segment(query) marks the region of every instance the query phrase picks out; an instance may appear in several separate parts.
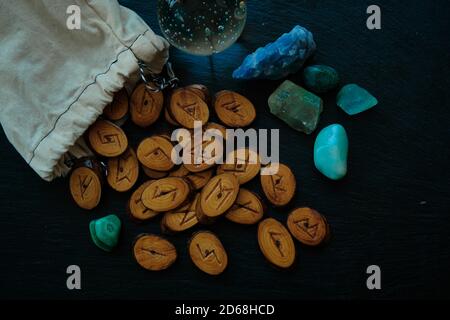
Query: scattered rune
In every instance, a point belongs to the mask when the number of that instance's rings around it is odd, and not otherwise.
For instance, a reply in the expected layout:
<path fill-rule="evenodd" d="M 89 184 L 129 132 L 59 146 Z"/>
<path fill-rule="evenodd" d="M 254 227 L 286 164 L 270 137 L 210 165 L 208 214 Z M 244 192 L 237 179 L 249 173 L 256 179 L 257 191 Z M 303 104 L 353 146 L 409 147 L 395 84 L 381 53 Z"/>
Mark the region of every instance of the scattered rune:
<path fill-rule="evenodd" d="M 175 166 L 171 159 L 171 155 L 173 147 L 172 143 L 164 137 L 159 135 L 156 135 L 151 137 L 144 139 L 139 145 L 137 149 L 137 156 L 140 163 L 147 168 L 152 170 L 159 171 L 167 171 L 171 170 Z"/>
<path fill-rule="evenodd" d="M 127 149 L 128 145 L 128 140 L 126 135 L 122 129 L 118 126 L 111 122 L 104 120 L 98 120 L 88 129 L 87 134 L 89 144 L 93 150 L 93 151 L 102 156 L 107 157 L 115 157 L 121 155 Z"/>
<path fill-rule="evenodd" d="M 142 194 L 144 191 L 154 180 L 151 180 L 144 183 L 134 191 L 129 200 L 127 206 L 127 211 L 131 218 L 135 221 L 139 222 L 146 221 L 155 217 L 160 213 L 152 210 L 146 207 L 145 206 L 142 201 Z"/>
<path fill-rule="evenodd" d="M 180 126 L 180 124 L 176 122 L 170 114 L 168 108 L 169 107 L 165 107 L 164 110 L 164 115 L 165 119 L 170 125 L 175 126 Z"/>
<path fill-rule="evenodd" d="M 204 102 L 208 104 L 209 103 L 211 99 L 209 90 L 206 86 L 199 84 L 194 84 L 186 87 L 186 89 L 191 91 L 198 95 Z"/>
<path fill-rule="evenodd" d="M 212 223 L 217 218 L 222 215 L 232 207 L 239 193 L 239 184 L 237 178 L 231 174 L 220 174 L 211 179 L 206 186 L 202 189 L 198 203 L 197 202 L 196 212 L 199 222 L 205 224 Z"/>
<path fill-rule="evenodd" d="M 240 185 L 244 184 L 248 182 L 258 175 L 261 168 L 260 160 L 258 153 L 250 149 L 246 148 L 247 149 L 242 149 L 234 150 L 227 155 L 227 159 L 225 163 L 219 166 L 217 170 L 217 174 L 228 173 L 235 175 L 238 179 Z"/>
<path fill-rule="evenodd" d="M 206 139 L 199 143 L 195 143 L 194 136 L 193 134 L 191 138 L 194 143 L 192 143 L 192 147 L 189 151 L 189 155 L 192 157 L 190 163 L 185 163 L 184 166 L 190 171 L 194 173 L 202 172 L 214 167 L 216 162 L 216 160 L 220 159 L 223 152 L 223 147 L 225 146 L 227 134 L 226 129 L 223 125 L 212 122 L 208 122 L 202 129 L 202 133 Z M 201 146 L 201 150 L 205 150 L 208 148 L 218 149 L 222 149 L 222 152 L 215 153 L 215 151 L 208 155 L 203 154 L 202 158 L 198 159 L 195 150 Z M 216 140 L 216 137 L 222 137 L 220 138 Z"/>
<path fill-rule="evenodd" d="M 189 201 L 190 196 L 192 192 L 190 184 L 184 178 L 168 177 L 156 181 L 150 184 L 143 192 L 141 198 L 144 205 L 146 207 L 157 212 L 164 212 L 173 210 Z"/>
<path fill-rule="evenodd" d="M 122 89 L 115 94 L 112 102 L 104 108 L 103 115 L 105 118 L 113 122 L 120 121 L 125 118 L 128 113 L 129 109 L 129 100 L 128 95 L 126 89 Z"/>
<path fill-rule="evenodd" d="M 124 153 L 117 157 L 108 159 L 107 168 L 107 181 L 110 187 L 115 190 L 119 192 L 125 192 L 130 190 L 134 186 L 137 181 L 139 174 L 139 165 L 137 157 L 133 149 L 130 146 Z"/>
<path fill-rule="evenodd" d="M 278 170 L 276 173 L 269 175 L 265 175 L 261 174 L 261 185 L 264 193 L 267 198 L 274 206 L 281 207 L 286 205 L 290 203 L 294 196 L 296 191 L 296 180 L 294 175 L 289 167 L 283 164 L 279 163 L 280 164 L 273 164 L 264 168 L 268 170 L 272 168 L 275 169 L 278 165 Z"/>
<path fill-rule="evenodd" d="M 227 128 L 224 126 L 220 124 L 213 122 L 208 122 L 204 127 L 204 131 L 206 131 L 211 130 L 209 131 L 215 130 L 214 133 L 220 133 L 224 140 L 223 142 L 225 143 L 227 138 L 227 134 L 226 132 Z"/>
<path fill-rule="evenodd" d="M 201 231 L 194 234 L 190 240 L 188 248 L 190 257 L 193 263 L 202 271 L 210 275 L 219 275 L 225 270 L 228 264 L 228 256 L 220 240 L 212 233 L 208 231 Z"/>
<path fill-rule="evenodd" d="M 142 170 L 147 177 L 151 179 L 160 179 L 168 176 L 169 172 L 167 171 L 158 171 L 148 168 L 143 165 L 141 165 Z"/>
<path fill-rule="evenodd" d="M 265 210 L 265 206 L 261 198 L 256 194 L 244 188 L 240 188 L 238 196 L 235 202 L 231 208 L 225 215 L 226 219 L 236 223 L 241 224 L 249 225 L 258 223 L 262 218 L 264 214 Z"/>
<path fill-rule="evenodd" d="M 193 227 L 198 224 L 198 221 L 196 213 L 196 209 L 197 203 L 201 194 L 197 193 L 192 201 L 184 206 L 172 211 L 166 212 L 163 217 L 161 221 L 161 228 L 163 233 L 175 233 L 184 231 L 189 229 Z"/>
<path fill-rule="evenodd" d="M 200 121 L 202 125 L 207 124 L 209 117 L 209 109 L 207 104 L 196 94 L 190 90 L 183 88 L 181 88 L 174 91 L 171 96 L 170 103 L 168 110 L 170 116 L 175 122 L 188 129 L 194 129 L 194 122 Z"/>
<path fill-rule="evenodd" d="M 330 228 L 324 216 L 315 210 L 310 208 L 304 207 L 306 208 L 298 208 L 294 210 L 289 214 L 287 222 L 288 229 L 294 237 L 304 245 L 313 246 L 319 246 L 328 240 L 330 236 Z"/>
<path fill-rule="evenodd" d="M 134 258 L 141 267 L 147 270 L 154 271 L 160 271 L 168 268 L 177 260 L 177 252 L 173 244 L 159 236 L 150 234 L 143 234 L 138 236 L 134 243 L 133 250 Z"/>
<path fill-rule="evenodd" d="M 202 172 L 214 167 L 215 165 L 215 159 L 221 155 L 217 154 L 211 154 L 209 158 L 205 156 L 201 151 L 200 155 L 195 153 L 199 150 L 205 150 L 206 148 L 218 146 L 219 148 L 224 146 L 219 142 L 215 141 L 215 139 L 208 139 L 196 141 L 193 132 L 191 135 L 191 143 L 190 147 L 191 148 L 187 147 L 187 155 L 190 159 L 189 163 L 185 163 L 184 166 L 188 171 L 195 173 Z M 221 134 L 224 138 L 226 135 L 226 129 L 221 125 L 214 123 L 208 123 L 202 127 L 202 134 L 210 133 L 214 130 L 214 134 Z"/>
<path fill-rule="evenodd" d="M 178 169 L 170 173 L 169 176 L 176 177 L 181 177 L 187 179 L 191 184 L 194 188 L 195 190 L 199 190 L 203 188 L 209 181 L 212 177 L 214 172 L 213 173 L 213 169 L 211 169 L 201 172 L 192 172 L 187 169 L 185 165 L 181 165 Z"/>
<path fill-rule="evenodd" d="M 74 167 L 70 173 L 69 184 L 72 197 L 76 204 L 80 207 L 87 210 L 91 210 L 98 206 L 102 193 L 103 171 L 99 162 L 92 159 L 81 159 Z"/>
<path fill-rule="evenodd" d="M 259 246 L 265 258 L 272 264 L 277 267 L 285 269 L 289 268 L 294 264 L 296 256 L 296 249 L 292 238 L 288 230 L 278 221 L 272 218 L 268 218 L 260 222 L 258 228 L 258 240 Z"/>
<path fill-rule="evenodd" d="M 131 119 L 134 123 L 140 127 L 148 127 L 155 123 L 158 119 L 162 111 L 164 103 L 164 98 L 162 92 L 153 92 L 147 89 L 145 84 L 142 83 L 137 86 L 133 92 L 131 97 L 130 108 Z"/>
<path fill-rule="evenodd" d="M 241 95 L 235 92 L 225 90 L 216 94 L 215 101 L 214 105 L 215 111 L 221 122 L 230 127 L 235 128 L 247 127 L 255 120 L 256 116 L 256 111 L 254 106 L 248 99 Z"/>
<path fill-rule="evenodd" d="M 259 153 L 249 147 L 239 146 L 228 150 L 228 145 L 234 137 L 228 129 L 248 126 L 255 120 L 256 111 L 252 103 L 240 94 L 227 90 L 220 91 L 213 98 L 206 86 L 195 84 L 168 92 L 165 105 L 163 94 L 147 90 L 143 84 L 139 84 L 129 99 L 125 90 L 117 92 L 111 104 L 106 107 L 102 116 L 86 131 L 85 138 L 96 157 L 74 160 L 69 158 L 66 164 L 72 167 L 69 179 L 70 192 L 76 204 L 83 209 L 92 210 L 98 206 L 102 198 L 104 183 L 116 192 L 131 192 L 125 208 L 130 220 L 141 225 L 151 220 L 160 222 L 160 234 L 173 235 L 195 229 L 200 225 L 211 224 L 220 219 L 243 225 L 258 225 L 258 243 L 264 257 L 272 264 L 283 270 L 292 267 L 296 256 L 295 245 L 292 236 L 306 246 L 319 246 L 327 242 L 330 237 L 330 228 L 324 216 L 311 208 L 299 208 L 291 211 L 287 219 L 287 227 L 272 218 L 263 219 L 267 212 L 265 201 L 256 193 L 242 186 L 251 181 L 260 173 L 260 183 L 264 194 L 271 206 L 280 207 L 288 205 L 295 196 L 297 181 L 288 165 L 273 163 L 263 166 Z M 316 139 L 314 161 L 320 172 L 334 179 L 345 171 L 348 143 L 344 130 L 335 125 L 321 131 Z M 189 255 L 194 264 L 205 273 L 215 275 L 222 273 L 228 265 L 228 256 L 220 240 L 210 231 L 195 232 L 188 244 Z M 141 234 L 133 244 L 133 255 L 138 264 L 145 269 L 156 271 L 170 267 L 177 260 L 177 251 L 173 244 L 157 235 Z M 172 141 L 173 132 L 164 129 L 157 132 L 150 128 L 151 133 L 135 144 L 129 142 L 125 133 L 120 127 L 128 118 L 140 127 L 148 127 L 155 124 L 164 109 L 166 122 L 173 126 L 187 128 L 178 136 L 180 144 L 185 137 L 190 137 L 191 145 L 180 154 L 186 163 L 176 164 L 171 160 L 176 138 Z M 108 253 L 118 245 L 122 223 L 117 216 L 111 215 L 92 221 L 89 225 L 90 235 L 95 245 Z M 304 112 L 313 110 L 305 130 L 313 130 L 321 110 L 321 102 L 308 94 L 304 96 Z M 215 107 L 219 120 L 225 125 L 209 122 L 210 106 Z M 194 121 L 202 122 L 202 139 L 194 138 Z M 279 90 L 277 94 L 288 101 L 288 97 Z M 199 159 L 199 153 L 207 156 Z M 226 163 L 219 162 L 224 156 Z"/>

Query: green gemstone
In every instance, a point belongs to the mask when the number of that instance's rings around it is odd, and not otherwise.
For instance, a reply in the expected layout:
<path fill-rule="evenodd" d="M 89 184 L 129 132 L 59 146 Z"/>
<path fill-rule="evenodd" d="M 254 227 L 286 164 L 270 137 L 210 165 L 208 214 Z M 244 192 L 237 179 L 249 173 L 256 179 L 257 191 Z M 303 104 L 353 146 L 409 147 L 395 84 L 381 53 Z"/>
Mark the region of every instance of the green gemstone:
<path fill-rule="evenodd" d="M 95 245 L 103 250 L 108 252 L 112 251 L 113 248 L 111 248 L 102 243 L 97 237 L 95 231 L 95 221 L 91 221 L 89 225 L 90 232 L 91 238 Z"/>
<path fill-rule="evenodd" d="M 343 87 L 340 91 L 337 96 L 337 105 L 344 110 L 347 114 L 351 115 L 355 115 L 367 110 L 377 105 L 379 101 L 365 89 L 355 84 L 350 84 Z"/>
<path fill-rule="evenodd" d="M 288 80 L 286 80 L 281 84 L 269 98 L 268 102 L 271 113 L 279 118 L 296 130 L 309 134 L 315 130 L 319 121 L 320 115 L 323 110 L 323 103 L 321 98 Z"/>
<path fill-rule="evenodd" d="M 304 69 L 303 74 L 303 79 L 306 87 L 311 90 L 318 93 L 324 93 L 329 91 L 337 87 L 339 83 L 339 77 L 338 73 L 334 68 L 324 65 L 314 65 L 308 67 Z"/>
<path fill-rule="evenodd" d="M 91 237 L 93 241 L 97 246 L 103 250 L 108 251 L 112 251 L 117 244 L 119 238 L 121 227 L 121 221 L 117 216 L 113 215 L 109 215 L 100 219 L 91 221 L 89 226 Z"/>
<path fill-rule="evenodd" d="M 329 179 L 336 180 L 342 179 L 347 174 L 347 163 L 349 143 L 346 131 L 343 126 L 337 124 L 333 124 L 321 130 L 316 139 L 314 146 L 314 163 L 317 169 Z"/>

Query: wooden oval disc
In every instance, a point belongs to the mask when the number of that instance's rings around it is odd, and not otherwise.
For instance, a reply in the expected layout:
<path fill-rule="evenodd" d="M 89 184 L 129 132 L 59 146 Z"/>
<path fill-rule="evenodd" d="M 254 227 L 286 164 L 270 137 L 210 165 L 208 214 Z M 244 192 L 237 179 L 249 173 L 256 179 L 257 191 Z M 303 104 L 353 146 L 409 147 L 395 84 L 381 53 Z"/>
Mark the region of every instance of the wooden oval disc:
<path fill-rule="evenodd" d="M 215 123 L 216 122 L 209 122 L 203 127 L 204 131 L 210 130 L 218 130 L 221 134 L 223 138 L 224 143 L 227 137 L 226 129 L 223 125 Z"/>
<path fill-rule="evenodd" d="M 138 188 L 134 191 L 128 203 L 128 212 L 132 218 L 138 221 L 145 221 L 151 219 L 159 214 L 159 213 L 145 207 L 142 201 L 142 194 L 145 189 L 154 181 L 151 180 L 144 183 Z"/>
<path fill-rule="evenodd" d="M 221 96 L 225 94 L 232 94 L 233 92 L 229 90 L 220 90 L 222 91 L 218 91 L 215 95 L 215 99 L 217 99 Z"/>
<path fill-rule="evenodd" d="M 194 161 L 191 161 L 191 163 L 184 163 L 185 168 L 189 171 L 193 173 L 198 173 L 206 171 L 210 169 L 216 165 L 212 163 L 211 164 L 204 162 L 197 164 L 194 163 Z M 192 153 L 193 155 L 193 152 Z"/>
<path fill-rule="evenodd" d="M 194 264 L 202 271 L 210 275 L 219 275 L 226 269 L 228 262 L 227 254 L 220 240 L 213 233 L 206 231 L 202 231 L 194 234 L 189 243 L 189 254 Z"/>
<path fill-rule="evenodd" d="M 213 176 L 213 170 L 211 169 L 206 171 L 195 173 L 191 173 L 185 177 L 188 179 L 195 190 L 199 190 L 203 188 L 211 179 Z"/>
<path fill-rule="evenodd" d="M 217 217 L 209 217 L 204 214 L 201 207 L 200 202 L 197 202 L 196 210 L 196 215 L 199 223 L 203 224 L 205 225 L 214 223 L 217 219 Z"/>
<path fill-rule="evenodd" d="M 329 234 L 329 229 L 328 224 L 325 219 L 320 213 L 313 209 L 305 207 L 306 208 L 298 208 L 294 210 L 290 213 L 288 217 L 287 224 L 289 230 L 294 237 L 302 243 L 306 245 L 312 246 L 316 246 L 320 245 L 325 242 L 328 238 Z"/>
<path fill-rule="evenodd" d="M 249 126 L 256 118 L 256 111 L 254 106 L 248 99 L 241 95 L 237 93 L 229 91 L 221 91 L 216 97 L 214 105 L 216 113 L 220 120 L 226 125 L 230 127 L 236 128 Z"/>
<path fill-rule="evenodd" d="M 95 169 L 84 166 L 75 168 L 71 173 L 69 183 L 70 187 L 70 191 L 73 198 L 77 205 L 84 209 L 90 210 L 95 208 L 99 204 L 101 197 L 102 192 L 101 179 L 98 173 Z"/>
<path fill-rule="evenodd" d="M 151 125 L 156 122 L 160 115 L 163 108 L 164 102 L 164 98 L 162 92 L 153 92 L 147 89 L 144 83 L 140 83 L 135 89 L 132 94 L 131 99 L 130 108 L 131 118 L 133 122 L 137 125 L 141 127 L 147 127 Z"/>
<path fill-rule="evenodd" d="M 145 207 L 158 212 L 163 212 L 173 210 L 184 204 L 191 194 L 190 184 L 182 178 L 172 177 L 167 177 L 156 181 L 148 186 L 144 191 L 142 195 L 142 200 Z"/>
<path fill-rule="evenodd" d="M 220 125 L 211 122 L 202 127 L 202 137 L 199 138 L 194 136 L 194 132 L 191 131 L 190 144 L 184 146 L 183 152 L 188 154 L 183 154 L 184 165 L 190 172 L 201 172 L 209 169 L 215 166 L 218 161 L 222 159 L 223 153 L 223 149 L 226 137 L 226 128 Z"/>
<path fill-rule="evenodd" d="M 120 120 L 125 117 L 128 112 L 129 108 L 129 100 L 127 92 L 124 88 L 115 94 L 113 100 L 110 104 L 105 107 L 103 113 L 104 117 L 111 121 L 116 121 Z"/>
<path fill-rule="evenodd" d="M 246 189 L 241 188 L 238 195 L 236 201 L 231 208 L 226 214 L 225 217 L 229 220 L 236 223 L 248 225 L 255 224 L 259 222 L 262 218 L 264 213 L 264 205 L 259 196 L 252 192 Z"/>
<path fill-rule="evenodd" d="M 99 119 L 88 129 L 88 137 L 89 143 L 93 150 L 97 153 L 102 156 L 109 157 L 115 157 L 121 155 L 127 149 L 128 145 L 128 141 L 127 137 L 122 129 L 116 125 L 108 121 L 103 120 Z"/>
<path fill-rule="evenodd" d="M 296 254 L 295 245 L 291 236 L 287 229 L 282 224 L 276 220 L 271 218 L 269 218 L 260 222 L 258 228 L 258 242 L 261 250 L 266 259 L 274 265 L 281 268 L 288 268 L 292 266 L 295 260 Z"/>
<path fill-rule="evenodd" d="M 207 162 L 209 159 L 202 158 L 204 154 L 198 155 L 202 157 L 199 161 L 195 161 L 196 153 L 195 155 L 196 147 L 195 142 L 192 137 L 192 141 L 191 148 L 187 148 L 183 151 L 189 152 L 188 157 L 189 163 L 185 162 L 184 163 L 185 168 L 191 172 L 196 173 L 205 171 L 215 166 L 215 161 Z M 206 147 L 211 143 L 213 142 L 209 141 L 201 141 L 201 146 L 197 146 L 203 148 L 200 150 L 205 150 Z"/>
<path fill-rule="evenodd" d="M 200 89 L 196 88 L 189 87 L 185 87 L 184 89 L 189 91 L 195 94 L 201 99 L 202 99 L 202 101 L 206 102 L 206 98 L 204 94 Z"/>
<path fill-rule="evenodd" d="M 194 121 L 201 121 L 202 125 L 207 124 L 209 117 L 209 110 L 207 104 L 198 96 L 194 93 L 188 90 L 184 89 L 177 89 L 172 94 L 170 103 L 169 112 L 172 118 L 182 126 L 189 129 L 194 129 Z"/>
<path fill-rule="evenodd" d="M 186 178 L 191 184 L 195 190 L 199 190 L 203 188 L 209 181 L 212 177 L 213 175 L 213 170 L 211 169 L 206 171 L 195 173 L 191 172 L 183 165 L 181 165 L 178 169 L 170 173 L 169 176 Z"/>
<path fill-rule="evenodd" d="M 107 165 L 107 181 L 110 186 L 115 190 L 120 192 L 124 192 L 129 190 L 133 187 L 137 180 L 139 175 L 139 165 L 136 154 L 132 148 L 128 148 L 122 155 L 109 159 Z"/>
<path fill-rule="evenodd" d="M 194 84 L 186 87 L 186 89 L 191 90 L 201 97 L 203 101 L 207 102 L 206 103 L 210 100 L 210 96 L 208 88 L 206 86 L 199 84 Z"/>
<path fill-rule="evenodd" d="M 248 149 L 241 149 L 232 151 L 228 154 L 226 162 L 218 167 L 217 174 L 230 173 L 234 175 L 238 178 L 239 184 L 244 184 L 251 180 L 260 172 L 261 166 L 259 156 L 255 151 Z"/>
<path fill-rule="evenodd" d="M 170 124 L 174 126 L 179 126 L 179 125 L 172 117 L 168 111 L 166 107 L 164 110 L 164 114 L 166 121 Z"/>
<path fill-rule="evenodd" d="M 169 173 L 166 171 L 158 171 L 150 169 L 144 166 L 142 166 L 142 169 L 145 175 L 150 178 L 153 179 L 160 179 L 165 177 L 168 176 Z"/>
<path fill-rule="evenodd" d="M 200 222 L 204 223 L 208 219 L 215 218 L 223 214 L 230 209 L 236 200 L 239 192 L 239 184 L 237 178 L 231 174 L 222 174 L 216 176 L 209 181 L 206 186 L 202 189 L 200 199 L 197 205 L 198 209 L 197 214 Z"/>
<path fill-rule="evenodd" d="M 188 171 L 184 165 L 180 165 L 177 169 L 169 173 L 169 176 L 173 177 L 177 177 L 184 178 L 188 176 L 191 172 L 189 170 Z"/>
<path fill-rule="evenodd" d="M 272 175 L 261 175 L 261 183 L 263 191 L 267 198 L 273 205 L 278 206 L 285 206 L 291 201 L 295 194 L 296 188 L 296 181 L 295 177 L 290 168 L 283 164 L 279 164 L 279 169 L 277 173 Z"/>
<path fill-rule="evenodd" d="M 192 173 L 190 171 L 186 169 L 186 168 L 182 163 L 177 169 L 170 172 L 169 175 L 169 176 L 178 177 L 185 177 Z"/>
<path fill-rule="evenodd" d="M 135 242 L 133 250 L 134 257 L 139 265 L 145 269 L 152 271 L 160 271 L 168 268 L 176 261 L 177 257 L 176 249 L 172 243 L 158 236 L 149 234 L 139 235 Z"/>
<path fill-rule="evenodd" d="M 196 207 L 200 194 L 196 194 L 196 195 L 192 201 L 186 205 L 180 208 L 170 212 L 165 213 L 161 221 L 161 225 L 164 231 L 171 232 L 179 232 L 184 231 L 198 224 L 198 220 L 196 214 Z"/>
<path fill-rule="evenodd" d="M 143 140 L 139 145 L 137 151 L 137 156 L 142 165 L 152 170 L 161 171 L 167 171 L 171 170 L 175 166 L 171 159 L 171 155 L 173 146 L 166 138 L 159 136 L 153 136 Z"/>
<path fill-rule="evenodd" d="M 172 144 L 171 135 L 171 133 L 165 132 L 167 133 L 162 132 L 164 133 L 160 133 L 158 136 L 165 139 Z"/>

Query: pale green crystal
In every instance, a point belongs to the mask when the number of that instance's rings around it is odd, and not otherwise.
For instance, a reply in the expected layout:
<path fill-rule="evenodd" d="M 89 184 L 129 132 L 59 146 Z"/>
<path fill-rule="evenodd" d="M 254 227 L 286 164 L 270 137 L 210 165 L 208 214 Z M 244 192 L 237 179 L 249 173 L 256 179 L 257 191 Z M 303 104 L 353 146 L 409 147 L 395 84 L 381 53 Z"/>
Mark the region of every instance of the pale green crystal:
<path fill-rule="evenodd" d="M 320 115 L 323 109 L 323 103 L 321 98 L 288 80 L 285 80 L 269 98 L 268 102 L 271 113 L 279 118 L 296 130 L 309 134 L 315 130 L 319 121 Z"/>

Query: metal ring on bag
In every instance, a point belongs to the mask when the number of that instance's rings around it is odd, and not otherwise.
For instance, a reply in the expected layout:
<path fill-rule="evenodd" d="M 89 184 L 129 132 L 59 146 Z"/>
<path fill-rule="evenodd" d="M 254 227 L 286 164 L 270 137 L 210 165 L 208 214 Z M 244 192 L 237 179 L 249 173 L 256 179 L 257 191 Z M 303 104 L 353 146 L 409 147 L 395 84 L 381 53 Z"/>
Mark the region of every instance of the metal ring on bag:
<path fill-rule="evenodd" d="M 142 61 L 138 60 L 139 71 L 141 79 L 145 83 L 147 90 L 154 92 L 159 92 L 165 90 L 167 87 L 172 89 L 178 87 L 179 80 L 176 76 L 173 70 L 171 62 L 167 62 L 160 74 L 156 74 L 152 72 L 148 66 Z M 75 165 L 78 160 L 79 159 L 68 151 L 66 154 L 66 159 L 64 159 L 64 163 L 67 167 L 71 168 Z M 104 162 L 100 162 L 103 172 L 107 175 L 108 171 L 107 166 Z"/>
<path fill-rule="evenodd" d="M 139 70 L 140 76 L 143 82 L 145 83 L 146 87 L 149 91 L 158 92 L 162 91 L 167 88 L 174 88 L 178 86 L 179 80 L 176 76 L 173 70 L 171 63 L 167 62 L 160 74 L 156 74 L 152 72 L 148 66 L 142 61 L 138 59 Z"/>

